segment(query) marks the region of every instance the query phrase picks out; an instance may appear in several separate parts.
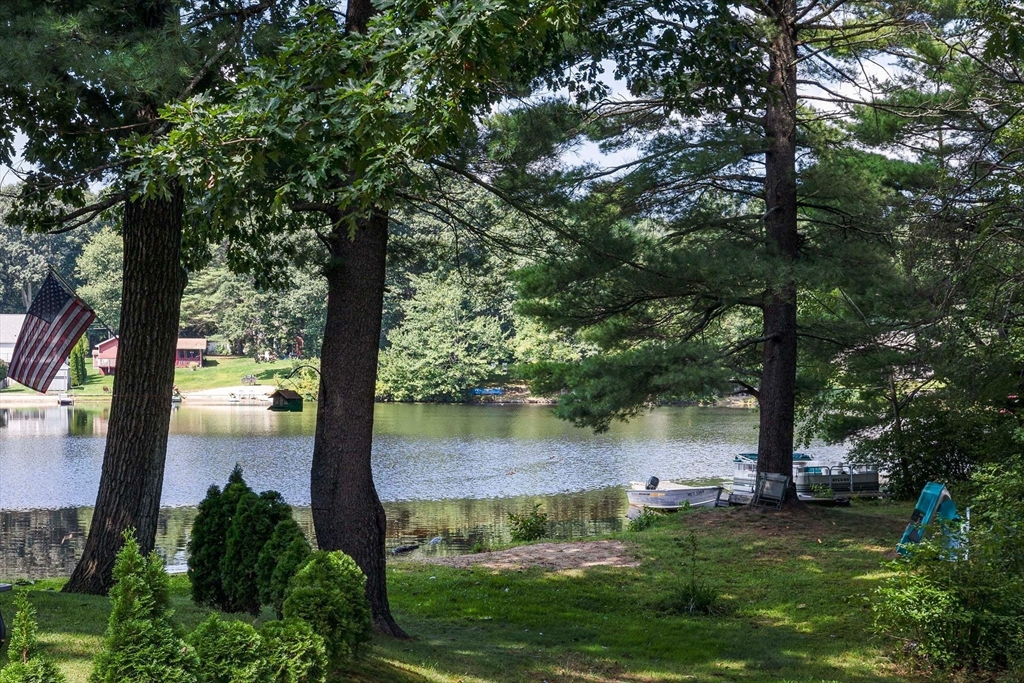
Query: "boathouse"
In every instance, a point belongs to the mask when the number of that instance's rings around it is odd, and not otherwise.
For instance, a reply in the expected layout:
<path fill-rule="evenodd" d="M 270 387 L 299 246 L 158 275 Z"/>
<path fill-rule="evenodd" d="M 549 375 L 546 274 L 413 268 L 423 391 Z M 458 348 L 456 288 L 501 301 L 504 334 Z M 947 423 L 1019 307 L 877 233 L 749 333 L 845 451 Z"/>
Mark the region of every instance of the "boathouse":
<path fill-rule="evenodd" d="M 270 395 L 272 403 L 268 409 L 275 411 L 303 412 L 303 399 L 301 395 L 294 391 L 286 389 L 278 389 Z"/>

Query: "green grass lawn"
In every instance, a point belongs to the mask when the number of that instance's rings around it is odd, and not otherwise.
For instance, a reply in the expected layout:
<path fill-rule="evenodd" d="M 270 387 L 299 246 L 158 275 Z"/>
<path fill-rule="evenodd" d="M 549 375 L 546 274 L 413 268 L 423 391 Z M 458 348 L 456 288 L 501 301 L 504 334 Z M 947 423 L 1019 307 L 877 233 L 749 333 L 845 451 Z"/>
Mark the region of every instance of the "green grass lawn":
<path fill-rule="evenodd" d="M 248 357 L 215 357 L 207 359 L 204 367 L 193 369 L 177 369 L 175 375 L 175 383 L 182 392 L 241 385 L 243 376 L 255 375 L 260 384 L 276 384 L 278 378 L 283 378 L 292 372 L 294 361 L 258 362 Z"/>
<path fill-rule="evenodd" d="M 279 377 L 283 378 L 292 371 L 293 361 L 262 362 L 258 363 L 253 358 L 241 357 L 214 357 L 207 359 L 205 367 L 193 369 L 177 369 L 175 373 L 175 383 L 182 392 L 241 385 L 243 376 L 255 375 L 260 384 L 276 384 Z M 74 388 L 73 394 L 78 398 L 109 398 L 114 380 L 114 376 L 103 376 L 87 361 L 87 379 L 85 385 Z M 19 394 L 31 392 L 18 384 L 1 391 L 5 393 Z"/>
<path fill-rule="evenodd" d="M 464 570 L 403 561 L 389 567 L 389 594 L 399 623 L 414 637 L 406 642 L 378 637 L 357 669 L 337 675 L 334 680 L 373 683 L 426 681 L 452 683 L 579 683 L 711 681 L 899 681 L 907 678 L 886 659 L 885 644 L 870 632 L 872 592 L 884 575 L 879 563 L 891 554 L 912 506 L 865 502 L 849 508 L 804 508 L 780 513 L 731 508 L 668 516 L 647 531 L 622 534 L 643 562 L 636 568 L 592 568 L 556 572 L 533 569 L 525 571 Z M 105 598 L 47 593 L 60 582 L 41 582 L 32 587 L 32 600 L 40 612 L 43 641 L 73 681 L 84 681 L 104 628 L 108 605 Z M 697 577 L 717 589 L 723 613 L 715 617 L 682 615 L 677 608 L 682 585 L 689 581 L 695 543 Z M 190 605 L 185 577 L 173 578 L 175 615 L 187 629 L 196 625 L 209 611 Z M 10 594 L 3 595 L 0 603 L 10 617 Z"/>

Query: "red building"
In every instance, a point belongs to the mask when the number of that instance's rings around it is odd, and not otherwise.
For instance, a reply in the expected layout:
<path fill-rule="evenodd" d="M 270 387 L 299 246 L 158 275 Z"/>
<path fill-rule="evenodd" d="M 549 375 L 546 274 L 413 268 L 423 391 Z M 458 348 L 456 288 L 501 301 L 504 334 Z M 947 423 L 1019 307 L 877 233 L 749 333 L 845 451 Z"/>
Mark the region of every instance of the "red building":
<path fill-rule="evenodd" d="M 207 343 L 206 338 L 178 338 L 175 355 L 175 366 L 180 368 L 199 367 L 203 366 Z M 95 346 L 92 353 L 93 359 L 93 365 L 102 375 L 114 375 L 116 370 L 119 339 L 115 337 L 106 340 Z"/>
<path fill-rule="evenodd" d="M 175 363 L 176 367 L 181 368 L 200 367 L 203 365 L 204 357 L 207 347 L 207 342 L 205 338 L 179 338 L 177 342 Z"/>
<path fill-rule="evenodd" d="M 111 375 L 115 374 L 117 358 L 118 338 L 114 337 L 103 341 L 93 348 L 92 352 L 93 362 L 93 367 L 99 371 L 102 375 Z"/>

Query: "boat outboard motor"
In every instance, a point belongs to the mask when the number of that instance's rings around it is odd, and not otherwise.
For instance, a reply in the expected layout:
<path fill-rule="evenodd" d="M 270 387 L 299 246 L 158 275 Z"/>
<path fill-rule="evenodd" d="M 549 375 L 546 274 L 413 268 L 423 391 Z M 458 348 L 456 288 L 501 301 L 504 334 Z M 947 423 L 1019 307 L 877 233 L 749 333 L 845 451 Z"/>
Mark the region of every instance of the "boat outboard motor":
<path fill-rule="evenodd" d="M 645 490 L 656 490 L 660 482 L 658 478 L 654 476 L 650 477 L 645 486 Z"/>

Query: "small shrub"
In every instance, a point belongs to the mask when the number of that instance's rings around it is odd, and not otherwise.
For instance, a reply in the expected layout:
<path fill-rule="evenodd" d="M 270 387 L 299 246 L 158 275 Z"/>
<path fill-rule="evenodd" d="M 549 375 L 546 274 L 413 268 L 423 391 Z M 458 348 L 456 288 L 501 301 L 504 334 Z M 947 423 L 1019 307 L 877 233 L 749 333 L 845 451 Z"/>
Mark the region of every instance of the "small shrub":
<path fill-rule="evenodd" d="M 959 538 L 950 548 L 941 534 L 934 530 L 905 556 L 886 565 L 895 575 L 880 586 L 874 606 L 876 631 L 898 644 L 898 652 L 915 665 L 945 671 L 958 669 L 974 672 L 1020 671 L 1024 666 L 1024 555 L 1024 503 L 1017 497 L 1024 492 L 1024 463 L 1020 459 L 999 466 L 983 468 L 972 476 L 972 483 L 979 492 L 973 502 L 971 530 L 952 529 Z"/>
<path fill-rule="evenodd" d="M 221 573 L 221 561 L 224 556 L 226 539 L 239 499 L 251 490 L 244 480 L 240 466 L 236 464 L 223 491 L 216 486 L 210 486 L 205 499 L 200 503 L 198 513 L 193 523 L 188 548 L 188 571 L 193 601 L 198 604 L 210 605 L 228 611 L 238 611 L 228 600 L 224 591 Z"/>
<path fill-rule="evenodd" d="M 830 485 L 824 484 L 815 484 L 810 487 L 812 497 L 818 499 L 834 499 L 834 493 Z"/>
<path fill-rule="evenodd" d="M 701 615 L 717 615 L 725 612 L 725 608 L 715 587 L 709 584 L 700 577 L 698 570 L 698 546 L 695 534 L 691 530 L 685 540 L 676 541 L 689 554 L 688 569 L 688 577 L 670 591 L 669 596 L 661 601 L 659 606 L 662 611 L 672 614 Z"/>
<path fill-rule="evenodd" d="M 257 495 L 250 492 L 243 493 L 240 498 L 227 533 L 224 553 L 220 566 L 224 592 L 228 602 L 234 611 L 246 611 L 257 616 L 261 607 L 257 575 L 257 566 L 261 551 L 271 537 L 276 526 L 283 520 L 291 517 L 291 509 L 277 492 L 269 491 Z"/>
<path fill-rule="evenodd" d="M 53 663 L 41 656 L 38 646 L 36 612 L 30 603 L 25 592 L 19 591 L 15 597 L 16 615 L 12 624 L 8 650 L 9 664 L 0 671 L 0 683 L 65 683 L 66 679 Z"/>
<path fill-rule="evenodd" d="M 723 613 L 724 611 L 717 589 L 713 586 L 700 579 L 692 579 L 683 583 L 659 604 L 663 612 L 671 614 L 689 615 L 693 616 L 704 615 L 715 615 Z"/>
<path fill-rule="evenodd" d="M 627 525 L 627 530 L 631 532 L 637 532 L 645 530 L 651 527 L 661 516 L 661 515 L 650 508 L 644 507 L 637 516 L 630 520 Z"/>
<path fill-rule="evenodd" d="M 185 639 L 193 649 L 197 659 L 195 671 L 197 683 L 261 683 L 265 665 L 262 638 L 251 625 L 240 621 L 225 621 L 214 613 Z"/>
<path fill-rule="evenodd" d="M 281 621 L 272 621 L 265 624 L 260 631 L 263 643 L 264 679 L 265 683 L 322 683 L 326 680 L 327 664 L 327 653 L 324 639 L 315 633 L 310 625 L 301 619 L 286 619 Z"/>
<path fill-rule="evenodd" d="M 289 516 L 278 523 L 270 539 L 264 546 L 258 558 L 256 570 L 260 601 L 264 605 L 272 606 L 278 617 L 282 617 L 283 601 L 289 581 L 311 552 L 310 546 L 298 524 Z"/>
<path fill-rule="evenodd" d="M 96 655 L 88 683 L 195 683 L 196 679 L 190 672 L 195 666 L 194 659 L 170 621 L 172 613 L 169 607 L 169 583 L 160 558 L 155 552 L 144 558 L 131 528 L 124 532 L 124 545 L 118 554 L 113 572 L 114 585 L 110 593 L 112 609 L 101 650 Z"/>
<path fill-rule="evenodd" d="M 539 511 L 541 505 L 537 503 L 529 513 L 522 514 L 508 513 L 511 537 L 513 541 L 524 542 L 538 540 L 548 536 L 548 515 Z"/>
<path fill-rule="evenodd" d="M 319 551 L 311 554 L 289 583 L 283 608 L 285 618 L 297 617 L 306 621 L 324 638 L 329 660 L 333 666 L 339 666 L 357 655 L 363 643 L 369 639 L 371 631 L 370 609 L 365 594 L 365 576 L 352 558 L 339 551 L 329 552 Z"/>

